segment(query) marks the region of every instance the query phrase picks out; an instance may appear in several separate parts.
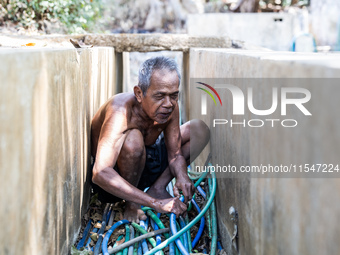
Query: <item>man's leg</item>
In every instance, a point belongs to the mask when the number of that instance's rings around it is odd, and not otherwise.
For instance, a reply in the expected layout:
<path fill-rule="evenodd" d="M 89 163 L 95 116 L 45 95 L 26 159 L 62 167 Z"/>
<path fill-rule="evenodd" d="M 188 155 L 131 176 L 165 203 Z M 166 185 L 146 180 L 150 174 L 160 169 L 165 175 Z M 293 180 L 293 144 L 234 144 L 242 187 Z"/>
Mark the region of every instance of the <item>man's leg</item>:
<path fill-rule="evenodd" d="M 125 140 L 117 160 L 117 165 L 119 170 L 119 174 L 126 180 L 131 184 L 137 187 L 139 181 L 144 168 L 146 155 L 145 150 L 144 140 L 142 135 L 140 131 L 136 129 L 132 129 L 134 130 L 130 130 Z M 130 221 L 134 221 L 139 222 L 139 220 L 145 220 L 146 216 L 140 208 L 140 205 L 130 202 L 126 201 L 126 206 L 124 214 L 124 218 Z"/>
<path fill-rule="evenodd" d="M 210 131 L 207 125 L 203 121 L 196 119 L 184 123 L 180 128 L 182 145 L 181 147 L 183 155 L 188 165 L 199 155 L 204 148 L 208 142 L 210 138 Z M 152 186 L 150 188 L 147 193 L 152 196 L 156 198 L 169 198 L 170 196 L 166 190 L 166 187 L 173 178 L 168 166 L 165 170 Z M 194 139 L 190 139 L 191 136 Z"/>

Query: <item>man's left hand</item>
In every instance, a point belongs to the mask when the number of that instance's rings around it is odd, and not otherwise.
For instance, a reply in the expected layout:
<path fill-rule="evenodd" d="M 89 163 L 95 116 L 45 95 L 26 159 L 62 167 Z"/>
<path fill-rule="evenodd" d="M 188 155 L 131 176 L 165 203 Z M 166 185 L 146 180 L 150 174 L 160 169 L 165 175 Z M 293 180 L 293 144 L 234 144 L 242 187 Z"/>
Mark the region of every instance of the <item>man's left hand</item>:
<path fill-rule="evenodd" d="M 173 189 L 174 193 L 175 196 L 178 197 L 181 195 L 181 191 L 184 197 L 184 202 L 185 204 L 192 199 L 192 198 L 194 191 L 195 188 L 193 183 L 188 176 L 189 175 L 184 174 L 184 175 L 176 177 L 176 183 Z"/>

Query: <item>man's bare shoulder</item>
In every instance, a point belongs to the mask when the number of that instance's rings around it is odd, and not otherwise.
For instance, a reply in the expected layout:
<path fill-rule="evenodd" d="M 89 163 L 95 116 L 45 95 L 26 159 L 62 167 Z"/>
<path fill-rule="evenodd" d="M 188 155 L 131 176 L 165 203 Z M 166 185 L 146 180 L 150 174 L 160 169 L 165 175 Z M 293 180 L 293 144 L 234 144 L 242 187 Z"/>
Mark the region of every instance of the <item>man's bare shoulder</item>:
<path fill-rule="evenodd" d="M 103 122 L 109 122 L 113 121 L 118 118 L 123 118 L 127 120 L 130 116 L 131 114 L 131 110 L 135 101 L 135 97 L 133 93 L 120 93 L 110 98 L 106 103 L 101 106 L 95 115 L 92 120 L 92 128 L 100 130 L 102 125 L 105 123 Z"/>
<path fill-rule="evenodd" d="M 108 100 L 106 104 L 105 111 L 110 111 L 108 112 L 114 111 L 112 112 L 120 111 L 124 112 L 129 111 L 135 102 L 135 95 L 132 93 L 121 93 L 112 97 Z"/>
<path fill-rule="evenodd" d="M 135 97 L 133 93 L 121 93 L 112 97 L 100 108 L 96 114 L 98 118 L 99 119 L 103 120 L 112 117 L 117 114 L 125 114 L 123 115 L 129 114 L 133 105 L 135 102 Z M 93 119 L 96 119 L 96 115 L 95 118 Z"/>

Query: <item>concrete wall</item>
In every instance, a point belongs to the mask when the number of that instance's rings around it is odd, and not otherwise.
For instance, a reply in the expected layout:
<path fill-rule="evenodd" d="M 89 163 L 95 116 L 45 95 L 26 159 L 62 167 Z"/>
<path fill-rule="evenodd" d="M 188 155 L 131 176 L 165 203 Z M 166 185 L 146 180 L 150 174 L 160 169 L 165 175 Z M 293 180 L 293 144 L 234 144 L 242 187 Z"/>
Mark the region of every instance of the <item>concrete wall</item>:
<path fill-rule="evenodd" d="M 222 13 L 213 13 L 209 14 L 196 14 L 188 15 L 187 24 L 188 34 L 192 35 L 211 36 L 227 36 L 235 40 L 241 40 L 248 43 L 274 50 L 287 51 L 289 50 L 294 36 L 299 32 L 299 22 L 296 15 L 285 13 Z"/>
<path fill-rule="evenodd" d="M 223 174 L 218 174 L 217 207 L 220 236 L 225 249 L 231 254 L 309 254 L 340 254 L 340 226 L 338 220 L 340 216 L 339 194 L 340 190 L 340 178 L 256 178 L 226 178 Z M 211 139 L 209 147 L 195 163 L 201 166 L 209 151 L 212 151 L 212 163 L 222 165 L 230 164 L 239 167 L 243 165 L 258 165 L 263 162 L 275 165 L 281 162 L 292 163 L 325 163 L 332 162 L 339 163 L 338 156 L 340 149 L 340 124 L 339 101 L 340 89 L 338 80 L 331 88 L 324 85 L 321 81 L 308 87 L 314 99 L 307 105 L 314 115 L 306 122 L 301 122 L 299 128 L 287 130 L 280 127 L 246 129 L 238 126 L 230 128 L 213 128 L 212 120 L 223 114 L 228 119 L 232 118 L 232 100 L 230 94 L 219 90 L 224 107 L 214 106 L 213 101 L 208 99 L 208 115 L 201 115 L 201 90 L 191 89 L 187 100 L 191 99 L 189 112 L 190 118 L 202 118 L 211 128 Z M 340 78 L 340 54 L 303 54 L 268 52 L 264 53 L 258 52 L 210 49 L 191 49 L 190 56 L 184 57 L 189 63 L 189 78 L 290 78 Z M 268 109 L 266 87 L 258 86 L 253 98 L 259 109 Z M 236 242 L 231 241 L 234 226 L 228 211 L 231 206 L 235 206 L 239 216 L 239 227 L 238 238 Z M 246 114 L 246 118 L 250 118 L 251 114 Z M 198 84 L 189 84 L 194 87 Z"/>
<path fill-rule="evenodd" d="M 87 207 L 89 190 L 85 183 L 89 166 L 89 148 L 90 122 L 93 115 L 100 105 L 116 92 L 115 83 L 115 54 L 113 48 L 97 48 L 81 50 L 69 49 L 56 50 L 50 49 L 23 50 L 1 48 L 0 53 L 0 96 L 0 177 L 2 181 L 1 188 L 0 225 L 4 228 L 0 233 L 0 254 L 67 254 L 80 228 L 82 214 Z"/>

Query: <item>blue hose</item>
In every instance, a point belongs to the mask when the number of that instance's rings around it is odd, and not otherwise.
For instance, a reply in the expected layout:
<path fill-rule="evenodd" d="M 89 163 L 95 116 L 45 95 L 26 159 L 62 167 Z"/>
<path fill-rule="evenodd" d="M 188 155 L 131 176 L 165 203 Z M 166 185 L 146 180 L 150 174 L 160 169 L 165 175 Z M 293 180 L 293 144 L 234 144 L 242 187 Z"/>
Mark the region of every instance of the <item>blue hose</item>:
<path fill-rule="evenodd" d="M 171 213 L 170 218 L 170 230 L 171 228 L 172 235 L 176 235 L 177 233 L 176 219 L 176 215 L 173 213 Z M 189 255 L 189 254 L 186 248 L 181 241 L 180 238 L 177 238 L 175 241 L 177 247 L 183 255 Z M 184 200 L 183 195 L 180 199 L 182 203 Z M 185 232 L 184 235 L 185 236 L 186 236 Z M 178 236 L 180 236 L 179 234 Z"/>
<path fill-rule="evenodd" d="M 158 230 L 159 228 L 157 224 L 151 219 L 150 220 L 151 225 L 154 230 Z M 156 245 L 159 245 L 161 242 L 161 237 L 160 235 L 156 235 Z M 157 252 L 156 255 L 160 255 L 160 252 Z M 158 214 L 160 214 L 159 212 L 157 215 L 159 218 Z"/>
<path fill-rule="evenodd" d="M 134 227 L 130 225 L 130 240 L 134 239 L 135 235 L 134 231 Z M 132 244 L 128 249 L 128 255 L 133 255 L 134 246 Z"/>
<path fill-rule="evenodd" d="M 100 253 L 101 249 L 101 243 L 103 239 L 103 234 L 105 230 L 107 222 L 106 223 L 107 215 L 109 210 L 110 204 L 106 204 L 103 215 L 102 220 L 102 225 L 99 231 L 98 232 L 98 239 L 94 248 L 94 255 L 98 255 Z"/>
<path fill-rule="evenodd" d="M 204 230 L 205 223 L 205 219 L 206 218 L 202 217 L 200 223 L 199 229 L 192 243 L 192 248 L 194 248 L 198 242 L 201 237 L 202 234 Z M 199 207 L 194 199 L 192 199 L 192 202 L 198 213 L 202 212 L 201 211 Z"/>
<path fill-rule="evenodd" d="M 89 237 L 87 242 L 85 246 L 86 249 L 90 250 L 90 249 L 89 245 L 92 239 Z M 93 233 L 97 233 L 97 232 L 99 229 L 98 228 L 94 228 L 92 231 Z M 101 222 L 99 221 L 98 221 L 99 223 Z"/>
<path fill-rule="evenodd" d="M 142 242 L 143 254 L 147 253 L 149 251 L 146 240 L 144 239 Z M 145 221 L 141 220 L 140 221 L 140 226 L 142 226 L 147 232 L 148 224 L 148 217 Z"/>
<path fill-rule="evenodd" d="M 212 176 L 213 176 L 212 181 L 212 194 L 209 198 L 206 204 L 199 214 L 184 228 L 181 230 L 175 235 L 164 241 L 159 245 L 155 247 L 146 254 L 144 255 L 151 255 L 164 248 L 172 242 L 179 238 L 179 236 L 183 234 L 187 231 L 195 224 L 199 221 L 202 216 L 206 213 L 212 202 L 214 198 L 216 191 L 216 175 L 213 171 Z M 199 184 L 198 180 L 195 184 L 196 188 Z M 170 223 L 171 225 L 171 220 Z"/>
<path fill-rule="evenodd" d="M 221 244 L 219 240 L 217 243 L 217 247 L 220 252 L 222 249 L 223 249 Z"/>
<path fill-rule="evenodd" d="M 183 235 L 183 241 L 185 249 L 189 252 L 192 252 L 189 249 L 188 238 L 187 233 Z M 181 229 L 185 227 L 186 225 L 184 220 L 182 216 L 180 216 L 179 220 Z"/>
<path fill-rule="evenodd" d="M 109 221 L 112 211 L 112 209 L 110 209 L 108 213 L 106 218 L 106 222 L 110 222 Z"/>
<path fill-rule="evenodd" d="M 159 251 L 169 245 L 169 254 L 172 255 L 176 254 L 174 242 L 175 242 L 182 255 L 189 255 L 190 251 L 187 232 L 190 234 L 190 228 L 196 224 L 200 220 L 201 220 L 198 232 L 192 243 L 191 242 L 193 248 L 198 242 L 204 230 L 205 220 L 203 216 L 208 211 L 210 206 L 214 207 L 214 203 L 213 201 L 216 191 L 216 177 L 215 173 L 212 173 L 213 179 L 209 180 L 210 192 L 211 193 L 205 206 L 201 210 L 194 199 L 190 200 L 197 210 L 198 214 L 190 223 L 189 221 L 186 225 L 182 217 L 180 218 L 181 230 L 178 232 L 176 225 L 176 215 L 172 213 L 170 216 L 170 225 L 172 236 L 163 242 L 161 242 L 160 236 L 156 237 L 157 242 L 152 244 L 155 247 L 149 251 L 146 241 L 144 239 L 142 245 L 144 255 L 151 255 Z M 98 254 L 102 248 L 103 255 L 109 255 L 107 244 L 110 237 L 115 229 L 120 225 L 130 223 L 126 220 L 122 220 L 113 225 L 103 238 L 103 232 L 105 229 L 107 220 L 110 218 L 111 210 L 108 213 L 108 204 L 103 216 L 102 226 L 98 232 L 99 236 L 98 240 L 94 248 L 94 255 Z M 206 200 L 207 195 L 199 185 L 200 182 L 205 178 L 207 173 L 204 173 L 194 185 Z M 83 246 L 91 226 L 91 222 L 89 222 L 86 227 L 83 234 L 82 240 L 78 243 L 77 248 Z M 147 221 L 140 221 L 140 225 L 147 231 L 148 225 L 148 218 Z M 159 227 L 153 221 L 151 224 L 156 231 Z M 153 218 L 157 223 L 158 219 L 153 215 Z M 141 255 L 140 249 L 138 249 L 138 255 Z M 87 246 L 92 239 L 88 239 Z M 215 247 L 210 247 L 216 249 L 216 241 L 215 243 Z M 181 201 L 183 202 L 184 198 L 182 196 Z M 136 223 L 134 227 L 139 227 Z M 145 232 L 141 228 L 139 231 Z M 98 229 L 94 229 L 93 232 L 97 230 Z"/>
<path fill-rule="evenodd" d="M 104 233 L 106 226 L 106 221 L 104 221 L 103 220 L 102 225 L 99 231 L 98 230 L 98 235 L 99 235 L 98 239 L 94 248 L 94 255 L 98 255 L 100 253 L 101 243 L 103 239 L 103 235 L 102 234 Z"/>
<path fill-rule="evenodd" d="M 139 255 L 143 255 L 141 242 L 140 242 L 138 247 L 137 254 Z"/>
<path fill-rule="evenodd" d="M 107 232 L 103 240 L 102 247 L 103 255 L 109 255 L 108 249 L 107 245 L 108 247 L 108 242 L 111 235 L 116 228 L 123 224 L 127 224 L 130 222 L 127 220 L 121 220 L 119 221 L 112 226 Z"/>
<path fill-rule="evenodd" d="M 171 213 L 170 218 L 170 228 L 173 236 L 177 235 L 179 236 L 177 231 L 176 222 L 176 215 L 173 213 Z M 175 241 L 176 244 L 178 248 L 183 255 L 189 255 L 188 251 L 186 249 L 180 239 L 181 238 L 177 238 Z"/>
<path fill-rule="evenodd" d="M 175 255 L 175 246 L 173 242 L 171 242 L 169 246 L 169 255 Z"/>
<path fill-rule="evenodd" d="M 206 195 L 205 191 L 200 187 L 202 186 L 197 186 L 197 189 L 201 195 L 202 195 L 204 199 L 206 199 Z"/>
<path fill-rule="evenodd" d="M 88 233 L 90 229 L 92 220 L 90 219 L 88 222 L 86 227 L 83 233 L 82 239 L 79 242 L 76 248 L 79 250 L 79 249 L 83 247 L 87 237 Z"/>

